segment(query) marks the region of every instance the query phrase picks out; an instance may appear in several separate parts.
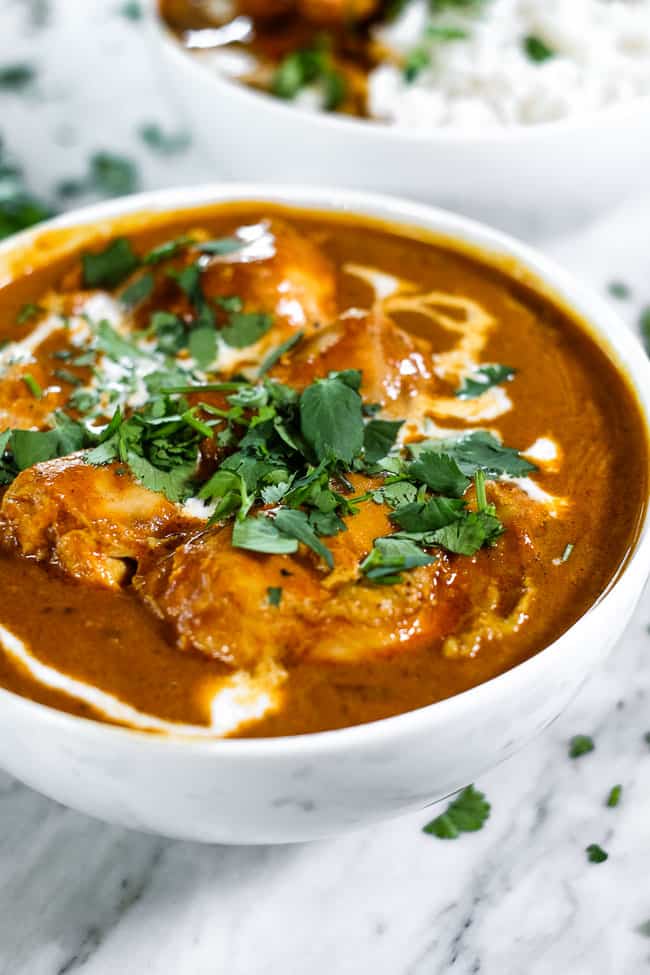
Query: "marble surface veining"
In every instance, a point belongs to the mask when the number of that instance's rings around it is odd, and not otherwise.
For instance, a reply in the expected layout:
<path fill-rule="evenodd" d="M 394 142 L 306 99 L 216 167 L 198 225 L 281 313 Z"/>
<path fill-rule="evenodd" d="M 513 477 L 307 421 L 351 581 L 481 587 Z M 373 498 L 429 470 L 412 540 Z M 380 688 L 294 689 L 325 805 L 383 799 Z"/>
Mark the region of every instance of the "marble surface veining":
<path fill-rule="evenodd" d="M 0 975 L 142 975 L 444 975 L 633 975 L 650 970 L 650 748 L 643 736 L 650 728 L 650 603 L 647 592 L 634 620 L 606 667 L 593 677 L 561 719 L 534 744 L 477 782 L 492 803 L 492 816 L 483 831 L 447 843 L 422 834 L 426 811 L 339 839 L 292 847 L 233 848 L 197 846 L 124 831 L 68 811 L 0 773 Z M 144 143 L 138 130 L 153 122 L 169 135 L 184 133 L 184 123 L 151 62 L 139 21 L 126 17 L 120 0 L 0 0 L 0 66 L 26 61 L 36 69 L 35 81 L 19 92 L 0 91 L 0 135 L 26 171 L 32 186 L 58 207 L 57 184 L 84 176 L 90 155 L 103 149 L 129 157 L 137 164 L 139 185 L 148 188 L 218 178 L 192 141 L 164 154 Z M 599 289 L 616 277 L 632 285 L 634 299 L 617 304 L 631 326 L 643 301 L 650 302 L 650 195 L 561 240 L 544 241 L 546 250 Z M 593 734 L 597 750 L 575 762 L 567 758 L 567 740 L 576 733 Z M 589 864 L 583 850 L 596 841 L 610 853 L 606 864 Z M 603 805 L 611 785 L 623 784 L 621 806 L 612 810 Z"/>

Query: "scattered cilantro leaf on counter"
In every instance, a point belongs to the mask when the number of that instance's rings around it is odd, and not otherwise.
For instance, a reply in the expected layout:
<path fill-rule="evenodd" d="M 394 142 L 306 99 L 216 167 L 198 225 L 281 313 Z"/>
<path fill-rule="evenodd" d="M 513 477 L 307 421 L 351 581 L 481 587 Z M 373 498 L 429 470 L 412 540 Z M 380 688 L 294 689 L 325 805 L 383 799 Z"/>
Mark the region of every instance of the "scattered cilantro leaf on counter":
<path fill-rule="evenodd" d="M 169 156 L 179 153 L 188 148 L 191 143 L 191 136 L 189 132 L 183 130 L 171 133 L 165 132 L 158 123 L 151 122 L 140 126 L 138 132 L 143 142 L 151 149 L 161 155 Z"/>
<path fill-rule="evenodd" d="M 271 606 L 278 607 L 281 603 L 283 592 L 282 587 L 267 587 L 267 596 L 268 602 Z"/>
<path fill-rule="evenodd" d="M 127 158 L 105 151 L 99 151 L 90 158 L 89 187 L 107 196 L 117 196 L 126 195 L 134 192 L 138 184 L 138 172 L 135 164 Z"/>
<path fill-rule="evenodd" d="M 301 395 L 299 404 L 301 432 L 305 440 L 314 453 L 318 461 L 339 461 L 349 466 L 362 448 L 364 440 L 364 428 L 361 397 L 357 391 L 349 385 L 351 377 L 346 373 L 332 374 L 326 379 L 317 380 L 305 389 Z"/>
<path fill-rule="evenodd" d="M 644 734 L 644 740 L 647 745 L 650 746 L 650 731 Z"/>
<path fill-rule="evenodd" d="M 620 802 L 622 794 L 622 787 L 619 783 L 611 788 L 608 794 L 605 805 L 610 808 L 614 808 L 618 806 Z"/>
<path fill-rule="evenodd" d="M 90 288 L 106 287 L 111 288 L 115 287 L 124 281 L 137 267 L 139 262 L 127 238 L 119 237 L 111 241 L 104 250 L 97 252 L 87 252 L 82 255 L 83 282 L 85 287 Z"/>
<path fill-rule="evenodd" d="M 542 63 L 554 57 L 557 53 L 550 47 L 541 38 L 536 35 L 528 35 L 523 38 L 523 48 L 529 59 L 537 63 Z"/>
<path fill-rule="evenodd" d="M 620 300 L 628 300 L 631 296 L 631 288 L 624 282 L 619 280 L 615 280 L 608 283 L 607 290 L 611 296 Z"/>
<path fill-rule="evenodd" d="M 643 343 L 647 353 L 650 357 L 650 306 L 646 306 L 641 313 L 639 320 L 639 326 Z"/>
<path fill-rule="evenodd" d="M 589 862 L 598 864 L 606 861 L 609 855 L 597 844 L 593 843 L 588 846 L 585 851 Z"/>
<path fill-rule="evenodd" d="M 449 805 L 446 811 L 422 828 L 424 832 L 442 839 L 457 839 L 461 833 L 478 831 L 483 827 L 490 814 L 490 804 L 486 801 L 485 795 L 470 785 L 459 794 Z"/>
<path fill-rule="evenodd" d="M 287 353 L 293 349 L 304 337 L 304 331 L 298 331 L 282 343 L 270 351 L 263 360 L 258 370 L 258 376 L 262 377 Z"/>
<path fill-rule="evenodd" d="M 33 196 L 26 186 L 21 168 L 8 158 L 0 140 L 0 239 L 29 227 L 47 218 L 52 215 L 49 206 Z"/>
<path fill-rule="evenodd" d="M 220 335 L 227 345 L 236 348 L 244 348 L 254 344 L 266 334 L 272 326 L 273 318 L 270 314 L 261 312 L 238 312 L 230 312 L 228 323 L 220 330 Z"/>
<path fill-rule="evenodd" d="M 143 16 L 143 13 L 141 5 L 137 0 L 126 0 L 119 9 L 120 14 L 126 19 L 136 22 L 141 20 Z"/>
<path fill-rule="evenodd" d="M 15 92 L 22 91 L 33 82 L 36 76 L 36 72 L 33 66 L 27 63 L 17 63 L 3 66 L 0 66 L 0 89 L 2 90 Z"/>
<path fill-rule="evenodd" d="M 476 368 L 472 373 L 465 377 L 461 385 L 456 391 L 456 396 L 461 399 L 469 399 L 478 397 L 491 388 L 513 379 L 515 372 L 513 368 L 499 364 L 485 364 Z"/>
<path fill-rule="evenodd" d="M 27 303 L 22 306 L 16 318 L 16 324 L 23 324 L 31 320 L 41 314 L 45 310 L 38 305 L 33 303 Z"/>
<path fill-rule="evenodd" d="M 595 744 L 592 737 L 580 734 L 571 738 L 569 745 L 569 756 L 571 759 L 575 759 L 589 753 L 595 749 Z"/>

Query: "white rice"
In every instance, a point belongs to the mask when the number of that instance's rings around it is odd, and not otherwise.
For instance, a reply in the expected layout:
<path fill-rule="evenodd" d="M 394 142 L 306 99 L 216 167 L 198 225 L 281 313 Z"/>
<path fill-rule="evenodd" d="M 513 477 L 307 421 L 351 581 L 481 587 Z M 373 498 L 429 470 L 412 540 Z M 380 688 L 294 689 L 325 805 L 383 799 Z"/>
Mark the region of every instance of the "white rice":
<path fill-rule="evenodd" d="M 369 81 L 369 107 L 371 116 L 393 124 L 421 130 L 450 126 L 471 128 L 539 124 L 597 110 L 650 93 L 650 0 L 488 0 L 479 14 L 449 12 L 430 17 L 428 0 L 412 0 L 397 20 L 376 30 L 377 39 L 403 57 L 424 43 L 431 48 L 431 63 L 409 83 L 398 65 L 386 63 L 372 71 Z M 445 41 L 425 41 L 427 24 L 458 27 L 467 31 L 466 39 Z M 535 36 L 554 52 L 554 56 L 540 63 L 529 58 L 522 43 L 527 36 Z"/>

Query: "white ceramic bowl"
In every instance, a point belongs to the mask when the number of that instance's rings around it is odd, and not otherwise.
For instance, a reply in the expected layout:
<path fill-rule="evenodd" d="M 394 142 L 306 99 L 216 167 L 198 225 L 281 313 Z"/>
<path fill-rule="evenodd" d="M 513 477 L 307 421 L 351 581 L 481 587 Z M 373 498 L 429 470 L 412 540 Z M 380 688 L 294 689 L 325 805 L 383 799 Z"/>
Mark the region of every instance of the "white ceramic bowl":
<path fill-rule="evenodd" d="M 620 636 L 633 611 L 650 570 L 650 516 L 646 514 L 638 542 L 605 595 L 562 637 L 536 656 L 499 677 L 448 700 L 403 715 L 349 729 L 287 738 L 213 741 L 157 737 L 74 717 L 0 690 L 0 764 L 21 780 L 59 801 L 111 822 L 172 836 L 228 843 L 288 842 L 326 836 L 426 806 L 465 785 L 516 750 L 554 719 Z M 0 245 L 0 279 L 13 254 L 35 239 L 43 244 L 49 229 L 103 224 L 132 213 L 167 211 L 234 199 L 268 200 L 327 210 L 356 212 L 389 221 L 418 226 L 478 248 L 498 261 L 512 258 L 585 320 L 594 337 L 630 378 L 646 416 L 650 419 L 650 365 L 640 346 L 608 304 L 531 249 L 495 231 L 446 212 L 391 198 L 338 190 L 228 184 L 158 192 L 105 203 L 51 221 L 45 228 L 19 235 Z M 82 243 L 83 229 L 74 238 Z"/>
<path fill-rule="evenodd" d="M 219 177 L 356 188 L 391 193 L 447 207 L 518 233 L 525 227 L 527 236 L 546 234 L 577 224 L 641 189 L 650 189 L 650 97 L 642 98 L 594 113 L 553 123 L 489 130 L 443 128 L 433 133 L 420 133 L 379 123 L 307 111 L 222 77 L 186 52 L 155 15 L 156 0 L 149 0 L 152 56 L 162 64 L 169 98 L 179 102 L 196 135 L 213 161 Z"/>

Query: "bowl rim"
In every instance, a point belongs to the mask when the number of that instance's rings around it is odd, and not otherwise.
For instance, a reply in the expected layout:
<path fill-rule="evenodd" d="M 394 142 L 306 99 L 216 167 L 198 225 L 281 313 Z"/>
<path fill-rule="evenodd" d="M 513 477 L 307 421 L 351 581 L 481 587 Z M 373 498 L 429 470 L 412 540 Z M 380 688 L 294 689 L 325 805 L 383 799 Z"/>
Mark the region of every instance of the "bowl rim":
<path fill-rule="evenodd" d="M 513 260 L 554 297 L 574 311 L 594 338 L 628 379 L 645 422 L 650 452 L 650 362 L 641 344 L 608 301 L 536 249 L 499 230 L 444 209 L 388 195 L 340 188 L 255 183 L 217 182 L 198 186 L 161 189 L 114 199 L 72 210 L 0 241 L 0 259 L 31 245 L 54 230 L 89 226 L 109 230 L 111 221 L 141 213 L 152 215 L 228 203 L 263 202 L 309 210 L 352 214 L 398 227 L 421 229 L 451 246 L 469 247 L 489 261 L 501 258 Z M 462 692 L 413 710 L 362 724 L 330 730 L 288 736 L 249 738 L 199 737 L 179 734 L 160 735 L 69 713 L 0 687 L 0 701 L 33 715 L 35 720 L 98 739 L 112 738 L 116 744 L 132 742 L 158 748 L 249 759 L 343 751 L 351 747 L 378 744 L 388 735 L 393 742 L 452 718 L 464 710 L 480 707 L 485 699 L 500 693 L 515 694 L 518 685 L 531 683 L 536 673 L 568 653 L 596 614 L 603 615 L 624 584 L 641 589 L 650 572 L 650 504 L 648 500 L 640 518 L 638 536 L 601 595 L 574 624 L 542 650 L 504 672 Z"/>
<path fill-rule="evenodd" d="M 556 120 L 526 125 L 520 124 L 479 129 L 443 126 L 430 131 L 410 128 L 405 125 L 387 123 L 377 119 L 363 119 L 334 112 L 310 111 L 265 92 L 256 90 L 211 68 L 184 48 L 159 14 L 159 0 L 144 0 L 148 5 L 148 23 L 154 30 L 157 42 L 173 57 L 185 65 L 189 65 L 199 79 L 211 79 L 217 89 L 222 88 L 225 99 L 236 97 L 253 110 L 265 110 L 281 119 L 290 116 L 307 126 L 338 130 L 343 137 L 353 135 L 378 141 L 387 138 L 406 145 L 447 144 L 460 147 L 499 146 L 503 144 L 520 143 L 535 145 L 548 137 L 570 133 L 580 133 L 600 128 L 610 122 L 618 123 L 650 114 L 650 93 Z"/>

